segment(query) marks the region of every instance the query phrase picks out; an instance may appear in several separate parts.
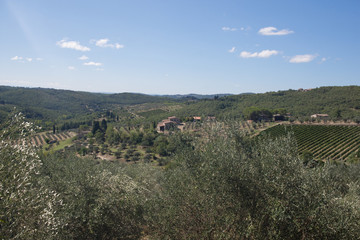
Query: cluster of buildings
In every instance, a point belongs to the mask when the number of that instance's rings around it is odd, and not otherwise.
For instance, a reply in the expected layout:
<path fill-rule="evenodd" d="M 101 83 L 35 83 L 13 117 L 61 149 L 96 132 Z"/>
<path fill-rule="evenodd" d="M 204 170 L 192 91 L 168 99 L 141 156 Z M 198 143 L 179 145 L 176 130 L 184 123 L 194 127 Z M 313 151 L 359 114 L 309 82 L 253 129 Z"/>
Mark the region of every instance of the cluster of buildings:
<path fill-rule="evenodd" d="M 158 132 L 162 132 L 176 128 L 179 128 L 179 126 L 183 126 L 184 125 L 178 117 L 172 116 L 173 117 L 168 117 L 168 118 L 163 120 L 157 124 L 157 130 Z"/>
<path fill-rule="evenodd" d="M 306 89 L 300 88 L 297 90 L 300 92 L 305 92 L 313 90 L 313 88 Z"/>
<path fill-rule="evenodd" d="M 172 117 L 168 117 L 168 118 L 161 121 L 157 124 L 157 131 L 159 132 L 163 132 L 176 129 L 183 130 L 185 125 L 180 119 L 175 116 L 170 116 Z M 195 121 L 200 121 L 203 119 L 199 116 L 190 117 L 191 121 L 197 122 Z M 212 117 L 208 116 L 205 120 L 209 121 L 214 120 L 215 120 L 215 117 Z"/>

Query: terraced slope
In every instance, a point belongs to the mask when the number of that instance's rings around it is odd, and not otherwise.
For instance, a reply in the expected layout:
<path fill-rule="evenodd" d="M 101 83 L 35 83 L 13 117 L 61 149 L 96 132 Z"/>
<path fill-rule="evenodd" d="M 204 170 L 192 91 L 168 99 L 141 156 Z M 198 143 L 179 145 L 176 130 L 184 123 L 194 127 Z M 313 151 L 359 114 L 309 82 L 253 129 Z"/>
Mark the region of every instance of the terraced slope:
<path fill-rule="evenodd" d="M 76 133 L 72 132 L 64 132 L 55 134 L 47 132 L 42 132 L 44 133 L 41 133 L 31 136 L 31 142 L 33 145 L 34 146 L 38 147 L 46 144 L 46 140 L 44 139 L 54 140 L 58 141 L 58 142 L 67 140 L 68 139 L 76 135 Z"/>
<path fill-rule="evenodd" d="M 360 126 L 341 126 L 319 125 L 277 125 L 266 130 L 261 135 L 267 134 L 273 137 L 278 137 L 286 134 L 290 132 L 293 132 L 298 145 L 298 151 L 300 153 L 306 150 L 312 152 L 315 158 L 323 160 L 327 159 L 332 160 L 345 160 L 353 153 L 360 149 Z"/>

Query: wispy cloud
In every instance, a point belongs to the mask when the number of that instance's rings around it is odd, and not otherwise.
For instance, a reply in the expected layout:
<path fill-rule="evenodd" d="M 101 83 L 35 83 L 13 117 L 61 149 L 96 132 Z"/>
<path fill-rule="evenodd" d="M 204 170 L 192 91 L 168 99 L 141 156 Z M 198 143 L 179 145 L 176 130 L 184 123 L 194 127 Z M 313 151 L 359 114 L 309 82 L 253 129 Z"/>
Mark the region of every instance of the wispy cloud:
<path fill-rule="evenodd" d="M 91 62 L 93 61 L 89 62 L 83 63 L 83 65 L 88 66 L 102 66 L 102 63 L 96 62 Z"/>
<path fill-rule="evenodd" d="M 85 52 L 86 51 L 90 51 L 91 49 L 89 47 L 83 46 L 78 42 L 76 41 L 67 41 L 66 39 L 62 39 L 62 40 L 57 42 L 56 44 L 62 48 L 67 48 L 76 50 Z"/>
<path fill-rule="evenodd" d="M 324 57 L 322 58 L 321 59 L 319 63 L 323 63 L 329 59 L 329 58 Z"/>
<path fill-rule="evenodd" d="M 83 55 L 77 59 L 82 60 L 88 60 L 89 58 L 87 56 Z"/>
<path fill-rule="evenodd" d="M 124 48 L 124 45 L 116 43 L 115 46 L 116 49 L 119 49 Z"/>
<path fill-rule="evenodd" d="M 99 71 L 104 71 L 104 69 L 102 68 L 97 68 L 94 70 Z"/>
<path fill-rule="evenodd" d="M 261 28 L 258 32 L 259 34 L 267 36 L 273 36 L 277 35 L 278 36 L 282 35 L 286 35 L 294 33 L 294 31 L 286 29 L 279 30 L 275 27 L 264 27 L 266 28 Z"/>
<path fill-rule="evenodd" d="M 99 47 L 106 48 L 114 48 L 119 49 L 124 48 L 124 45 L 117 43 L 113 44 L 109 43 L 110 40 L 106 38 L 102 39 L 96 40 L 92 40 L 95 41 L 95 45 Z"/>
<path fill-rule="evenodd" d="M 222 27 L 222 30 L 225 31 L 236 31 L 239 29 L 235 28 L 227 27 Z"/>
<path fill-rule="evenodd" d="M 32 83 L 28 81 L 16 80 L 9 80 L 5 79 L 7 80 L 0 80 L 0 84 L 14 86 L 28 86 Z"/>
<path fill-rule="evenodd" d="M 68 70 L 75 70 L 75 67 L 73 66 L 68 66 Z"/>
<path fill-rule="evenodd" d="M 21 62 L 23 63 L 27 61 L 28 62 L 32 62 L 34 60 L 38 61 L 42 61 L 44 59 L 40 58 L 35 58 L 27 57 L 15 56 L 9 59 L 12 61 L 16 61 Z"/>
<path fill-rule="evenodd" d="M 291 63 L 305 63 L 313 61 L 317 56 L 317 55 L 306 54 L 304 55 L 297 55 L 293 57 L 288 61 Z"/>
<path fill-rule="evenodd" d="M 236 47 L 233 47 L 229 50 L 227 51 L 230 53 L 234 53 L 236 51 Z"/>
<path fill-rule="evenodd" d="M 243 51 L 240 53 L 240 57 L 245 58 L 268 58 L 273 55 L 277 55 L 279 52 L 275 50 L 264 50 L 260 52 L 256 52 L 250 53 L 252 52 Z"/>
<path fill-rule="evenodd" d="M 10 59 L 10 60 L 14 61 L 23 60 L 23 57 L 17 56 L 15 56 Z"/>

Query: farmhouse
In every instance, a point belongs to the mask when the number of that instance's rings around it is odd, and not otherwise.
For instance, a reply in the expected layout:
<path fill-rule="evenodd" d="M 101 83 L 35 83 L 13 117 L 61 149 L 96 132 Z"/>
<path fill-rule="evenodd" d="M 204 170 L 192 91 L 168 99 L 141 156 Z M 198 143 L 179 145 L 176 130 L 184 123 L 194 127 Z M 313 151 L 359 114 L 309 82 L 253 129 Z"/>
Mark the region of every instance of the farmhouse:
<path fill-rule="evenodd" d="M 297 90 L 300 92 L 307 92 L 313 90 L 313 88 L 306 89 L 300 88 Z"/>
<path fill-rule="evenodd" d="M 167 117 L 169 118 L 163 120 L 157 124 L 157 131 L 159 132 L 163 132 L 167 130 L 170 130 L 172 128 L 177 127 L 182 124 L 181 123 L 180 119 L 174 116 L 170 117 Z"/>
<path fill-rule="evenodd" d="M 315 114 L 311 115 L 311 118 L 324 119 L 330 118 L 329 117 L 329 115 L 327 114 Z"/>

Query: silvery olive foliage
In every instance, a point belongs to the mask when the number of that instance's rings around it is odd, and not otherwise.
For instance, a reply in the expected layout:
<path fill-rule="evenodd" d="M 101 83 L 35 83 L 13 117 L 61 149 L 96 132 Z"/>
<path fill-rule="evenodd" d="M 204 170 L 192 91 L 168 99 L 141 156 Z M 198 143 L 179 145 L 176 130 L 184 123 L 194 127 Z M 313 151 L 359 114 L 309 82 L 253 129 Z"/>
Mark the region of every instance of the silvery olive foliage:
<path fill-rule="evenodd" d="M 312 168 L 305 165 L 298 155 L 296 148 L 296 144 L 291 136 L 275 140 L 251 138 L 237 128 L 235 124 L 226 129 L 220 126 L 215 126 L 206 134 L 206 138 L 195 139 L 193 147 L 183 151 L 174 156 L 174 165 L 166 171 L 160 181 L 162 191 L 152 206 L 152 222 L 149 228 L 153 231 L 152 235 L 160 239 L 360 239 L 360 208 L 359 165 L 335 165 L 326 163 Z"/>
<path fill-rule="evenodd" d="M 145 164 L 122 164 L 105 161 L 99 161 L 92 158 L 80 158 L 71 153 L 60 153 L 42 157 L 43 161 L 42 175 L 47 181 L 48 187 L 58 192 L 63 199 L 64 205 L 57 213 L 65 224 L 61 230 L 61 236 L 65 239 L 137 239 L 141 238 L 146 221 L 144 217 L 147 203 L 154 193 L 155 189 L 159 189 L 157 182 L 155 181 L 161 170 Z"/>
<path fill-rule="evenodd" d="M 122 164 L 96 160 L 91 158 L 79 157 L 72 153 L 59 153 L 39 156 L 27 141 L 27 137 L 34 129 L 33 125 L 25 121 L 21 114 L 16 114 L 0 131 L 0 239 L 270 239 L 360 239 L 360 164 L 305 164 L 298 154 L 296 143 L 291 135 L 274 140 L 251 137 L 235 123 L 213 124 L 205 131 L 198 132 L 193 136 L 181 133 L 171 136 L 171 140 L 176 149 L 175 154 L 169 157 L 170 163 L 165 167 L 156 167 L 151 164 Z"/>
<path fill-rule="evenodd" d="M 61 221 L 56 216 L 56 208 L 63 205 L 57 193 L 46 188 L 39 175 L 39 171 L 41 167 L 42 163 L 36 151 L 31 145 L 28 140 L 28 135 L 34 131 L 34 127 L 32 123 L 26 121 L 21 113 L 17 113 L 5 123 L 0 133 L 0 234 L 0 238 L 7 239 L 54 239 L 58 237 L 58 231 L 61 225 Z"/>

